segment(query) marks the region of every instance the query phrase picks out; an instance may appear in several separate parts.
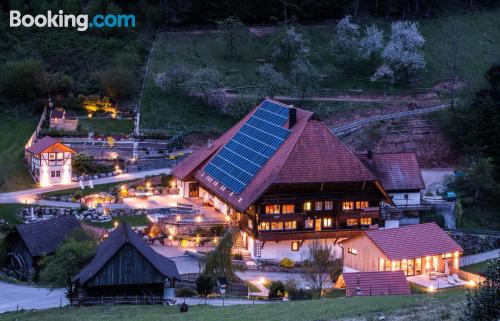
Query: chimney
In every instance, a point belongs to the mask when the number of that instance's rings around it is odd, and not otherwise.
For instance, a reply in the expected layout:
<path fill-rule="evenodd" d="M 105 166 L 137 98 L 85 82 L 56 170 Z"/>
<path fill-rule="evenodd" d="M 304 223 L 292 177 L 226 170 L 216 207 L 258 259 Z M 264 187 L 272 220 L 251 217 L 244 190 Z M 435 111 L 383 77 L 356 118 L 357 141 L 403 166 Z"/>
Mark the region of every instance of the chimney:
<path fill-rule="evenodd" d="M 295 125 L 297 118 L 297 109 L 293 107 L 289 107 L 288 110 L 288 128 L 290 129 Z"/>
<path fill-rule="evenodd" d="M 373 156 L 373 154 L 372 150 L 368 150 L 367 152 L 367 156 L 369 160 L 371 160 Z"/>

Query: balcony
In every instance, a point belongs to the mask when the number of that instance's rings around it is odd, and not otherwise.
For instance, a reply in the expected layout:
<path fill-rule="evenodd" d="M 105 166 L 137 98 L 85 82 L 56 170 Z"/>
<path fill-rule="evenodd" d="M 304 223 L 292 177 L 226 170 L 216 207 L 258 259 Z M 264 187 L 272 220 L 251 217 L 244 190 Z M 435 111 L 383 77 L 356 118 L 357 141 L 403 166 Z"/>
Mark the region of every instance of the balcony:
<path fill-rule="evenodd" d="M 343 210 L 340 215 L 339 217 L 341 221 L 342 221 L 348 218 L 358 219 L 361 218 L 372 218 L 376 219 L 380 218 L 380 208 L 378 207 L 368 207 L 368 208 L 349 210 Z"/>
<path fill-rule="evenodd" d="M 306 213 L 291 213 L 289 214 L 260 214 L 259 219 L 262 222 L 268 222 L 287 221 L 303 221 L 306 217 Z"/>

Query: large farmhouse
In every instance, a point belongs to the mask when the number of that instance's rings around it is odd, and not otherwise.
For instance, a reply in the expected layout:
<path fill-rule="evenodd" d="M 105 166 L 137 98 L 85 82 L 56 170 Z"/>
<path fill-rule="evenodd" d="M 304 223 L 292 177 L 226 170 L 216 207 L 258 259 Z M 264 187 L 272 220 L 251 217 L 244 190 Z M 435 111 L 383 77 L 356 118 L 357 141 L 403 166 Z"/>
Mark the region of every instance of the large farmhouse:
<path fill-rule="evenodd" d="M 265 100 L 238 123 L 214 142 L 197 150 L 172 170 L 183 197 L 203 198 L 204 202 L 230 217 L 239 224 L 244 242 L 254 258 L 275 259 L 287 257 L 300 261 L 308 251 L 308 244 L 314 239 L 326 240 L 331 244 L 337 244 L 340 240 L 360 235 L 363 230 L 375 228 L 389 217 L 381 216 L 381 204 L 394 206 L 394 202 L 384 188 L 379 177 L 342 143 L 312 112 L 295 108 L 272 100 Z"/>

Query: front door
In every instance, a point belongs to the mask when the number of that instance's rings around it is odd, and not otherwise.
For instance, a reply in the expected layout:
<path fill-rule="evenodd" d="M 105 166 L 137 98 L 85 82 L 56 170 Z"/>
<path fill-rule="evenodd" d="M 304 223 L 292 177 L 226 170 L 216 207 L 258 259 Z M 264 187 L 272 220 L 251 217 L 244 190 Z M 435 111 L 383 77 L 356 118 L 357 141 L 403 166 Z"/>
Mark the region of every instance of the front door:
<path fill-rule="evenodd" d="M 321 231 L 322 227 L 321 223 L 321 219 L 316 219 L 315 222 L 315 231 Z"/>

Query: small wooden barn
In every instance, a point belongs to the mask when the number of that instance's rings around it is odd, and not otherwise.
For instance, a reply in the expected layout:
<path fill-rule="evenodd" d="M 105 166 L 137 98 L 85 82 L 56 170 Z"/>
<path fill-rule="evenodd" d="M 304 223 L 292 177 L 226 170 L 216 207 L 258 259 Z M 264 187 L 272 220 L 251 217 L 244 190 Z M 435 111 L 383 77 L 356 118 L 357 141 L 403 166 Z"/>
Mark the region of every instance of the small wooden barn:
<path fill-rule="evenodd" d="M 43 255 L 53 254 L 62 243 L 70 232 L 81 227 L 80 222 L 73 216 L 62 216 L 53 219 L 24 224 L 17 224 L 14 232 L 9 235 L 10 252 L 9 253 L 11 269 L 16 273 L 19 279 L 23 279 L 33 272 L 36 267 L 36 261 Z"/>
<path fill-rule="evenodd" d="M 180 275 L 174 262 L 156 252 L 136 233 L 125 223 L 122 223 L 97 247 L 96 254 L 89 264 L 82 269 L 72 280 L 73 284 L 74 302 L 91 304 L 94 298 L 110 298 L 114 299 L 131 297 L 150 298 L 156 302 L 158 298 L 173 297 L 173 289 L 175 285 L 175 281 L 180 280 Z"/>

